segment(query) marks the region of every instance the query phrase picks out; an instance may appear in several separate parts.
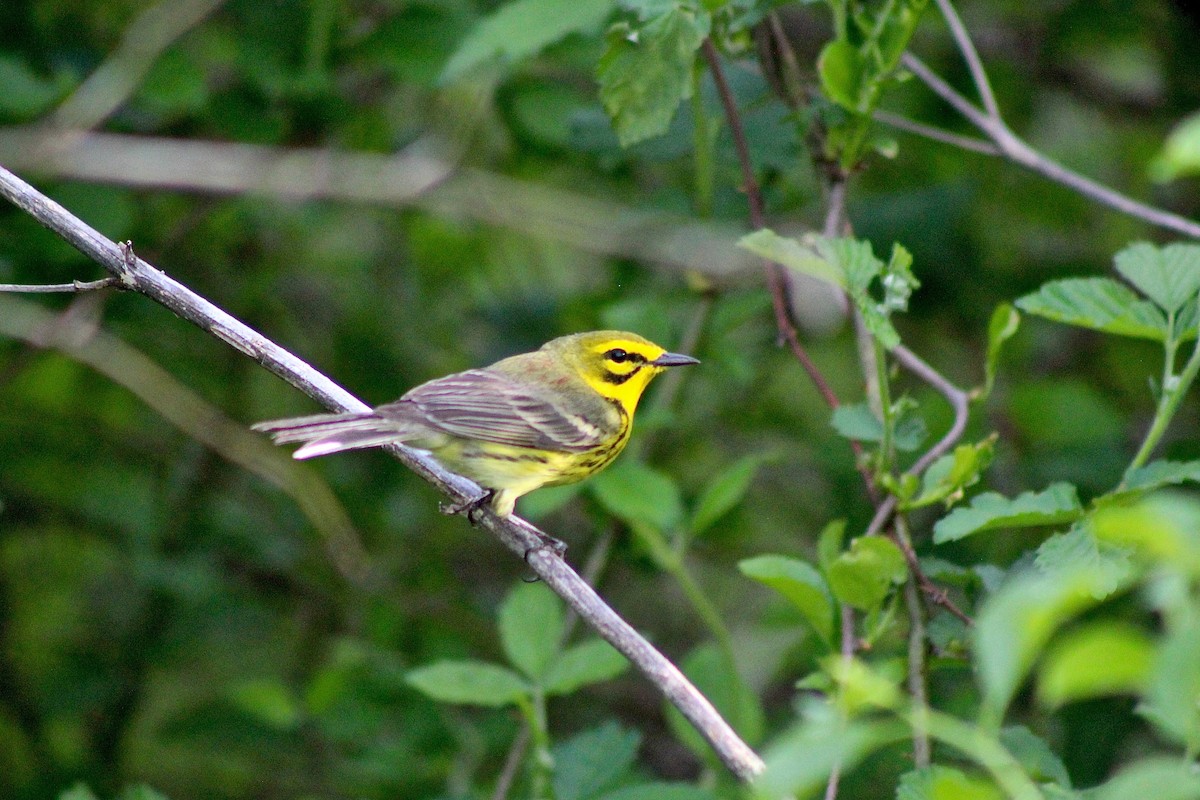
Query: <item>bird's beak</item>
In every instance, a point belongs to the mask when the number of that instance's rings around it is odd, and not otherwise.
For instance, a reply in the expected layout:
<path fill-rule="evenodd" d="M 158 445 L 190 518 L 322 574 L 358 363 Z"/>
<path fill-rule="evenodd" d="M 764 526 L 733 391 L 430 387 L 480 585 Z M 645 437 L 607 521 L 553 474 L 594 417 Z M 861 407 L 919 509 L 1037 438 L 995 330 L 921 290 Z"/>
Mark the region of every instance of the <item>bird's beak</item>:
<path fill-rule="evenodd" d="M 669 367 L 699 364 L 699 360 L 693 357 L 686 355 L 667 352 L 663 354 L 649 363 L 650 365 L 658 367 Z"/>

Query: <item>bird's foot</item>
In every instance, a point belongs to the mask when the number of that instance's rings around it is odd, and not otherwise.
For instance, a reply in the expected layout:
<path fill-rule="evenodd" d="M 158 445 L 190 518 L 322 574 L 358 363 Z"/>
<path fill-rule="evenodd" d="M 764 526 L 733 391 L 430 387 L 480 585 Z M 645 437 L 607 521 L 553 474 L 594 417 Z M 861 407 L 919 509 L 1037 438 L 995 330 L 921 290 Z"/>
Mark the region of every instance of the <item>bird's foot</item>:
<path fill-rule="evenodd" d="M 472 526 L 478 524 L 479 516 L 484 506 L 490 502 L 495 494 L 494 490 L 484 490 L 478 495 L 466 499 L 460 502 L 448 504 L 444 503 L 439 504 L 439 510 L 444 514 L 452 516 L 464 514 Z"/>

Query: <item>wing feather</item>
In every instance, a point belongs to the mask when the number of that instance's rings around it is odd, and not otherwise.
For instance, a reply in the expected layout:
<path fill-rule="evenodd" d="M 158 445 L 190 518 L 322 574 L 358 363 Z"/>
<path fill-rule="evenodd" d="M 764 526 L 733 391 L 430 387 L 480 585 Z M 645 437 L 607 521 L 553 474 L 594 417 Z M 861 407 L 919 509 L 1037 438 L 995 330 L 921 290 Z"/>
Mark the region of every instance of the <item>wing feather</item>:
<path fill-rule="evenodd" d="M 419 419 L 425 425 L 453 436 L 524 448 L 577 452 L 591 450 L 603 442 L 606 430 L 581 416 L 565 411 L 547 395 L 499 374 L 483 370 L 471 370 L 428 382 L 413 389 L 396 402 L 376 409 L 376 413 L 385 418 Z"/>

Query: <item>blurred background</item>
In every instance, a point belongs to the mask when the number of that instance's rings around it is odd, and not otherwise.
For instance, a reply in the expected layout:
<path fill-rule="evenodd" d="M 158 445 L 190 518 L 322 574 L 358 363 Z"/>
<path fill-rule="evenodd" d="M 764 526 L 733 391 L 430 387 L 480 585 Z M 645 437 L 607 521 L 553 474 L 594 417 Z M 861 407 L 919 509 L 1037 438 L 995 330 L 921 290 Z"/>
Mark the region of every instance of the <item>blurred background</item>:
<path fill-rule="evenodd" d="M 739 668 L 774 729 L 789 718 L 793 680 L 810 669 L 814 650 L 779 604 L 737 572 L 737 560 L 764 551 L 810 554 L 822 525 L 841 516 L 858 532 L 872 515 L 851 455 L 810 382 L 777 340 L 760 266 L 734 243 L 749 225 L 729 130 L 716 124 L 712 163 L 697 165 L 695 120 L 721 117 L 707 76 L 664 135 L 623 150 L 598 99 L 594 74 L 612 4 L 536 53 L 524 53 L 516 30 L 488 53 L 480 27 L 500 4 L 473 0 L 7 0 L 0 26 L 0 161 L 97 228 L 376 405 L 425 380 L 529 349 L 558 334 L 609 327 L 633 330 L 704 363 L 652 388 L 626 461 L 666 477 L 671 501 L 690 512 L 711 476 L 744 458 L 751 475 L 741 500 L 689 543 L 686 568 L 735 641 Z M 258 420 L 319 411 L 311 401 L 218 341 L 141 296 L 106 293 L 78 296 L 0 295 L 0 797 L 45 799 L 83 781 L 104 798 L 143 781 L 172 798 L 487 797 L 522 722 L 514 712 L 438 705 L 404 682 L 406 671 L 444 657 L 502 661 L 495 610 L 528 570 L 489 536 L 437 513 L 438 496 L 388 455 L 369 451 L 296 464 L 245 427 Z M 898 324 L 907 344 L 961 387 L 978 385 L 990 312 L 1053 277 L 1107 274 L 1113 253 L 1132 240 L 1172 237 L 1002 161 L 879 126 L 899 150 L 870 162 L 849 184 L 849 221 L 885 255 L 896 240 L 912 250 L 922 286 Z M 982 54 L 1011 127 L 1044 153 L 1116 189 L 1195 219 L 1200 210 L 1197 178 L 1154 181 L 1151 167 L 1171 129 L 1200 106 L 1200 22 L 1189 3 L 967 0 L 959 8 Z M 988 485 L 1007 494 L 1067 479 L 1094 493 L 1115 483 L 1154 408 L 1147 382 L 1160 358 L 1153 346 L 1030 321 L 1007 348 L 997 393 L 973 420 L 969 437 L 1002 433 Z M 683 587 L 610 512 L 603 489 L 623 486 L 620 472 L 605 485 L 534 494 L 519 509 L 568 544 L 576 567 L 597 556 L 600 593 L 670 656 L 681 660 L 712 636 Z M 825 199 L 806 144 L 804 118 L 774 97 L 749 41 L 729 42 L 727 66 L 776 230 L 820 230 Z M 629 673 L 550 703 L 550 728 L 562 739 L 612 720 L 641 737 L 636 771 L 663 779 L 695 779 L 706 762 L 679 740 L 651 686 Z M 1048 731 L 1078 785 L 1096 781 L 1145 734 L 1129 703 L 1115 700 L 1073 705 Z M 0 206 L 0 283 L 51 283 L 102 278 L 101 270 L 11 205 Z M 806 345 L 843 399 L 863 397 L 854 341 L 835 299 L 807 288 L 796 298 Z M 824 6 L 793 4 L 779 9 L 807 77 L 831 24 Z M 970 84 L 940 18 L 928 11 L 912 49 L 965 92 Z M 964 133 L 964 124 L 917 80 L 887 95 L 887 110 Z M 938 551 L 944 558 L 1008 563 L 1030 544 L 1018 537 Z M 1166 454 L 1200 458 L 1196 403 L 1187 403 Z M 927 388 L 908 382 L 932 432 L 944 431 L 951 414 Z M 868 778 L 850 778 L 844 797 L 871 797 Z"/>

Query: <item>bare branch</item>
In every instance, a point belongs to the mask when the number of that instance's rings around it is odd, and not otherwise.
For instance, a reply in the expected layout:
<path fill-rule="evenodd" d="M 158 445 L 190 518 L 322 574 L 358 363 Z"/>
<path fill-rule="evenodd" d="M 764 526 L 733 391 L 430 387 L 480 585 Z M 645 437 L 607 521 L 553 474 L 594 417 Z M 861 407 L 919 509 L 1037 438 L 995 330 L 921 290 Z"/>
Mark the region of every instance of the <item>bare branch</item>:
<path fill-rule="evenodd" d="M 904 53 L 903 64 L 940 97 L 957 110 L 991 140 L 1005 158 L 1049 179 L 1065 186 L 1096 202 L 1155 225 L 1192 238 L 1200 238 L 1200 222 L 1140 202 L 1078 173 L 1049 158 L 1032 147 L 1008 128 L 999 116 L 990 116 L 960 94 L 912 53 Z"/>
<path fill-rule="evenodd" d="M 165 0 L 141 12 L 126 29 L 116 50 L 76 88 L 54 112 L 50 121 L 54 127 L 86 129 L 99 125 L 135 92 L 157 59 L 173 42 L 217 10 L 226 0 Z"/>
<path fill-rule="evenodd" d="M 951 405 L 954 413 L 953 423 L 945 435 L 907 470 L 906 474 L 914 476 L 919 475 L 936 460 L 947 453 L 961 437 L 966 427 L 969 416 L 969 398 L 967 393 L 952 384 L 948 380 L 906 347 L 900 345 L 891 350 L 892 354 L 900 364 L 941 393 Z"/>
<path fill-rule="evenodd" d="M 987 75 L 977 51 L 960 17 L 949 0 L 936 0 L 940 10 L 948 25 L 959 50 L 968 66 L 974 84 L 987 114 L 997 120 L 1001 119 L 999 109 Z"/>
<path fill-rule="evenodd" d="M 136 256 L 109 240 L 7 170 L 0 168 L 0 193 L 118 277 L 124 285 L 142 293 L 240 351 L 330 409 L 340 411 L 367 411 L 369 407 L 306 363 Z M 476 520 L 517 554 L 594 629 L 635 664 L 663 695 L 687 717 L 735 775 L 747 782 L 764 769 L 763 761 L 743 742 L 709 702 L 676 667 L 612 610 L 566 563 L 556 551 L 543 545 L 545 534 L 517 516 L 501 518 L 484 507 Z M 447 471 L 429 457 L 400 445 L 392 445 L 386 449 L 458 504 L 479 494 L 479 488 L 468 480 Z"/>
<path fill-rule="evenodd" d="M 79 293 L 97 290 L 114 286 L 119 287 L 122 283 L 116 278 L 111 276 L 106 278 L 88 282 L 76 280 L 70 283 L 60 284 L 29 285 L 23 284 L 0 284 L 0 293 Z"/>
<path fill-rule="evenodd" d="M 876 110 L 873 115 L 874 119 L 892 127 L 966 150 L 992 156 L 1002 155 L 1000 149 L 990 141 L 958 134 L 930 125 L 918 122 L 897 114 L 882 110 Z"/>
<path fill-rule="evenodd" d="M 247 144 L 73 131 L 55 132 L 33 127 L 0 128 L 0 163 L 13 170 L 108 184 L 200 193 L 261 196 L 293 201 L 328 199 L 393 207 L 419 207 L 435 213 L 474 220 L 565 243 L 584 251 L 634 259 L 672 271 L 693 270 L 719 282 L 728 282 L 761 269 L 758 260 L 735 244 L 745 230 L 735 225 L 697 221 L 680 215 L 639 209 L 489 172 L 455 165 L 437 140 L 421 139 L 394 155 L 313 148 L 282 148 Z"/>

